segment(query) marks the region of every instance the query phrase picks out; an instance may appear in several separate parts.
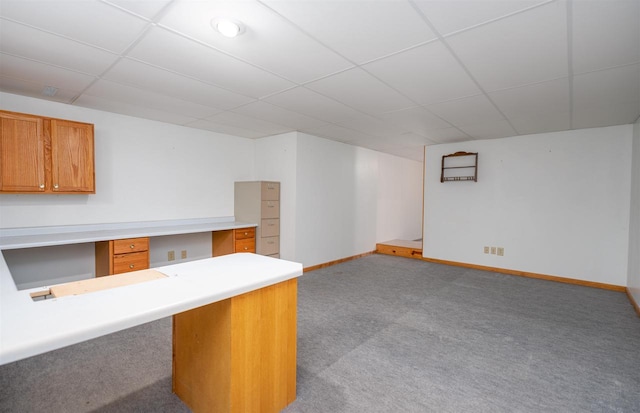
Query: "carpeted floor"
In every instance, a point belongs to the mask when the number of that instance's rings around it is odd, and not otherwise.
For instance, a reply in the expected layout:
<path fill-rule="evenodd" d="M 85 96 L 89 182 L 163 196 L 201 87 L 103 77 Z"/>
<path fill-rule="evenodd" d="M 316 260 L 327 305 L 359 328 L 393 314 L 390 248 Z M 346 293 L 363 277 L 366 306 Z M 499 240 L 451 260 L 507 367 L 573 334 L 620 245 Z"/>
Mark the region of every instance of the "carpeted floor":
<path fill-rule="evenodd" d="M 640 320 L 623 293 L 446 266 L 391 256 L 374 255 L 305 274 L 299 281 L 298 398 L 284 412 L 640 412 Z M 171 390 L 171 319 L 162 320 L 0 367 L 0 412 L 189 412 Z"/>

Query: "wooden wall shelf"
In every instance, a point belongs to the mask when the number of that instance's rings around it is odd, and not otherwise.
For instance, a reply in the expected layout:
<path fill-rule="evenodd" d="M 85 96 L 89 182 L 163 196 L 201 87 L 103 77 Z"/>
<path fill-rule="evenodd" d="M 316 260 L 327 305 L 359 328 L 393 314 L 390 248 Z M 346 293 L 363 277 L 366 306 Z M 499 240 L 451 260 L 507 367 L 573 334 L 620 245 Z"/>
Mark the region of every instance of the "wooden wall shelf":
<path fill-rule="evenodd" d="M 461 181 L 472 181 L 477 182 L 478 153 L 460 151 L 452 154 L 442 156 L 441 173 L 441 177 L 440 182 Z"/>

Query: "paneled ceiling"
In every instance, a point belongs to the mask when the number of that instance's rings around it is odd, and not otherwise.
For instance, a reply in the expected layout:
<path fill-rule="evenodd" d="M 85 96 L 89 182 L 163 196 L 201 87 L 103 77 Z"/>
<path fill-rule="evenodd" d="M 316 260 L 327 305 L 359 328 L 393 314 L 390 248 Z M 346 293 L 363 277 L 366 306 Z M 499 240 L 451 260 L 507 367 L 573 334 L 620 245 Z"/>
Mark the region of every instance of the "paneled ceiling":
<path fill-rule="evenodd" d="M 0 87 L 2 91 L 249 138 L 258 138 L 295 130 L 421 161 L 423 145 L 633 123 L 640 115 L 640 0 L 439 0 L 52 0 L 0 0 Z M 233 39 L 224 37 L 211 27 L 211 19 L 227 16 L 243 23 L 245 32 Z M 47 86 L 58 89 L 52 97 L 43 93 Z"/>

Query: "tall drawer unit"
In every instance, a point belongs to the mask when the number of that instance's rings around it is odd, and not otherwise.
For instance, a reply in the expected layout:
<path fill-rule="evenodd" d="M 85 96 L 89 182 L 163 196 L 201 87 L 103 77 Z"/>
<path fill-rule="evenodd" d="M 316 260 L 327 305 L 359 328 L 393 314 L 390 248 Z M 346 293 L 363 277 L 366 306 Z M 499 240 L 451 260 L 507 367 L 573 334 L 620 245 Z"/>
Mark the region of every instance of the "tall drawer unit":
<path fill-rule="evenodd" d="M 118 274 L 145 269 L 149 268 L 149 237 L 143 237 L 139 238 L 132 238 L 95 242 L 95 251 L 96 277 L 110 275 Z"/>
<path fill-rule="evenodd" d="M 235 219 L 239 221 L 254 222 L 258 224 L 255 234 L 256 246 L 256 253 L 270 256 L 279 257 L 280 247 L 280 183 L 271 181 L 249 181 L 247 182 L 235 182 L 234 211 Z"/>

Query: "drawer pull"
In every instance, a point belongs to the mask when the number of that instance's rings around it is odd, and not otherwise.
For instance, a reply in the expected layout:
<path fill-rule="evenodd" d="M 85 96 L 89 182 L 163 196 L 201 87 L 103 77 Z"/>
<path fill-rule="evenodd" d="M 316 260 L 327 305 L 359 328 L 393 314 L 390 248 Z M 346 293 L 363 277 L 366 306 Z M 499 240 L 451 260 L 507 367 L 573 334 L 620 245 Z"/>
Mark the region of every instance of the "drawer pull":
<path fill-rule="evenodd" d="M 136 248 L 135 247 L 135 244 L 131 244 L 130 247 L 132 249 Z"/>
<path fill-rule="evenodd" d="M 244 250 L 248 250 L 248 246 L 247 248 L 245 245 Z"/>
<path fill-rule="evenodd" d="M 248 234 L 248 232 L 244 232 L 244 235 L 247 236 Z"/>
<path fill-rule="evenodd" d="M 44 184 L 40 184 L 39 187 L 40 189 L 44 189 L 45 185 Z"/>
<path fill-rule="evenodd" d="M 129 267 L 131 269 L 132 269 L 136 266 L 134 264 L 130 264 Z"/>
<path fill-rule="evenodd" d="M 54 189 L 58 189 L 59 187 L 59 185 L 58 184 L 54 184 Z"/>

